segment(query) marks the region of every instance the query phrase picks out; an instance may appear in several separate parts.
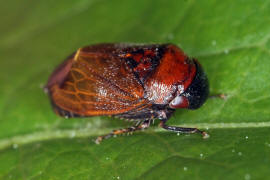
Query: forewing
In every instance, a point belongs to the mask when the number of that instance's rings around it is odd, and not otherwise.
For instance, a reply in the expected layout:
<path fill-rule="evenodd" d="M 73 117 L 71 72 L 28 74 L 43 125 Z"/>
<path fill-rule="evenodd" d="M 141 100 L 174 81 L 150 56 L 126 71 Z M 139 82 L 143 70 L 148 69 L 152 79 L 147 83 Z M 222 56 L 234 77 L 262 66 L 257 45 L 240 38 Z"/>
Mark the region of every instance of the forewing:
<path fill-rule="evenodd" d="M 112 115 L 124 113 L 140 107 L 146 106 L 148 102 L 143 97 L 144 90 L 141 84 L 125 61 L 109 51 L 103 51 L 105 50 L 86 47 L 87 48 L 81 48 L 57 69 L 50 79 L 47 87 L 56 110 L 61 115 L 67 115 L 71 116 L 75 115 L 82 116 L 107 115 Z M 68 65 L 70 67 L 68 72 L 66 71 Z M 58 75 L 62 73 L 67 75 Z"/>

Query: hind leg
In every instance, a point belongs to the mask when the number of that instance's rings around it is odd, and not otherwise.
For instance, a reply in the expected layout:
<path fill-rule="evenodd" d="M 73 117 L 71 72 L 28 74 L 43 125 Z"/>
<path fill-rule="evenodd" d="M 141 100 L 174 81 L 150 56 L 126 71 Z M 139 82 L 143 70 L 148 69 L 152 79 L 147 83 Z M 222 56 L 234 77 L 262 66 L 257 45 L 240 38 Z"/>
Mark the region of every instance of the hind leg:
<path fill-rule="evenodd" d="M 181 127 L 173 126 L 169 126 L 164 123 L 167 121 L 161 121 L 159 125 L 161 127 L 167 130 L 179 133 L 185 133 L 187 134 L 198 133 L 202 134 L 203 138 L 205 139 L 209 137 L 211 136 L 204 131 L 202 131 L 196 128 L 191 128 Z"/>

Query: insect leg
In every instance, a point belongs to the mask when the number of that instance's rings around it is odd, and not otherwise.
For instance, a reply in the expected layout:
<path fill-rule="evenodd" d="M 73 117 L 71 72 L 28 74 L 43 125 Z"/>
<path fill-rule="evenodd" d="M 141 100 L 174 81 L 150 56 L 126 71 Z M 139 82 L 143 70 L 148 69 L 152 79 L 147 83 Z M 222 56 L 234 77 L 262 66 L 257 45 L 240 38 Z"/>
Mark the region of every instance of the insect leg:
<path fill-rule="evenodd" d="M 228 99 L 227 98 L 227 95 L 225 94 L 213 94 L 215 95 L 210 95 L 209 98 L 220 98 L 224 100 Z"/>
<path fill-rule="evenodd" d="M 211 136 L 204 131 L 202 131 L 196 128 L 191 128 L 181 127 L 173 126 L 169 126 L 164 123 L 167 121 L 163 121 L 163 120 L 161 121 L 160 122 L 159 126 L 167 130 L 179 133 L 184 133 L 189 134 L 194 133 L 198 133 L 202 134 L 203 138 L 205 139 Z"/>
<path fill-rule="evenodd" d="M 117 130 L 113 130 L 111 133 L 101 136 L 98 137 L 95 141 L 96 144 L 100 144 L 101 141 L 105 139 L 107 139 L 116 135 L 124 134 L 129 133 L 130 133 L 134 132 L 138 130 L 142 130 L 148 128 L 150 125 L 150 121 L 148 120 L 144 121 L 143 122 L 138 124 L 139 125 L 129 127 L 127 128 Z"/>

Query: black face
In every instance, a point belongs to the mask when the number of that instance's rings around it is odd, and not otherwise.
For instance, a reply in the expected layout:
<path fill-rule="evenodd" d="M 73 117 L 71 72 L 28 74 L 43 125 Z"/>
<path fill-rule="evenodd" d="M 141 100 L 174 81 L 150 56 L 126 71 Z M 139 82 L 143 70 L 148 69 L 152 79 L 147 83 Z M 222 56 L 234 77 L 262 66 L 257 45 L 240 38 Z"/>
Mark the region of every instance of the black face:
<path fill-rule="evenodd" d="M 203 70 L 201 66 L 198 62 L 194 61 L 194 62 L 196 65 L 196 75 L 190 86 L 189 86 L 183 94 L 182 96 L 185 96 L 188 100 L 189 104 L 188 109 L 196 109 L 203 105 L 207 98 L 208 98 L 209 92 L 209 85 L 207 77 Z"/>

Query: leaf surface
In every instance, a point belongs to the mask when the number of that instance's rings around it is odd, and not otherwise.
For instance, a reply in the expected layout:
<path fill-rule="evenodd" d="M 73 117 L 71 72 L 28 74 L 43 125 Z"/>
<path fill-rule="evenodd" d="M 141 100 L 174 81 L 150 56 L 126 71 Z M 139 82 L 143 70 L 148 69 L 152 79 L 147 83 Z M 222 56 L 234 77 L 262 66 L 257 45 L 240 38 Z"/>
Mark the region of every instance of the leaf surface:
<path fill-rule="evenodd" d="M 32 0 L 22 1 L 14 0 L 2 2 L 0 9 L 0 83 L 0 179 L 159 179 L 262 179 L 269 176 L 270 124 L 270 99 L 268 78 L 270 77 L 270 40 L 270 1 L 237 0 L 219 1 L 209 0 L 163 1 L 85 0 L 36 1 Z M 203 107 L 196 111 L 178 110 L 167 124 L 207 129 L 211 137 L 205 140 L 198 135 L 178 135 L 162 130 L 155 126 L 146 131 L 107 140 L 98 146 L 93 143 L 93 139 L 114 129 L 126 127 L 131 125 L 118 119 L 102 117 L 71 119 L 60 118 L 53 113 L 47 96 L 42 89 L 53 68 L 79 47 L 102 42 L 165 43 L 171 42 L 178 45 L 190 56 L 197 58 L 203 66 L 210 80 L 211 94 L 224 93 L 228 96 L 226 100 L 218 99 L 209 99 Z"/>

